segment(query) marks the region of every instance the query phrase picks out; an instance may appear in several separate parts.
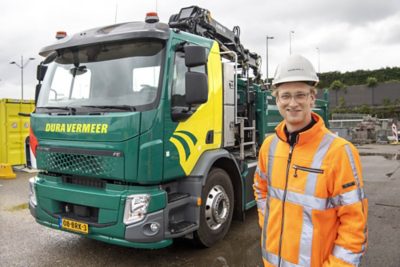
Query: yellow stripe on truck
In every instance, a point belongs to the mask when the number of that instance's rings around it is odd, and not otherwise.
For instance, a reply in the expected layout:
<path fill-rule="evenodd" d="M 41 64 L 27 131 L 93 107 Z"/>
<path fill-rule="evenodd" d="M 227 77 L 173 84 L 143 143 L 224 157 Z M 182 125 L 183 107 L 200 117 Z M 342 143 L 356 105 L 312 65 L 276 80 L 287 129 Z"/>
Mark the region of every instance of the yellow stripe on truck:
<path fill-rule="evenodd" d="M 182 137 L 187 142 L 187 146 L 191 149 L 188 157 L 186 156 L 184 146 L 180 141 L 172 136 L 170 140 L 175 146 L 178 152 L 180 164 L 186 175 L 190 174 L 203 152 L 221 147 L 222 139 L 222 109 L 223 105 L 222 98 L 223 89 L 222 80 L 222 70 L 221 59 L 217 42 L 214 42 L 208 57 L 207 70 L 208 68 L 208 82 L 209 88 L 208 97 L 208 101 L 200 106 L 194 114 L 190 118 L 183 122 L 180 122 L 173 135 Z M 185 137 L 178 131 L 184 131 L 189 132 L 195 136 L 198 141 L 194 144 L 190 139 Z M 209 144 L 206 144 L 206 136 L 209 131 L 214 131 L 214 136 L 213 143 Z"/>

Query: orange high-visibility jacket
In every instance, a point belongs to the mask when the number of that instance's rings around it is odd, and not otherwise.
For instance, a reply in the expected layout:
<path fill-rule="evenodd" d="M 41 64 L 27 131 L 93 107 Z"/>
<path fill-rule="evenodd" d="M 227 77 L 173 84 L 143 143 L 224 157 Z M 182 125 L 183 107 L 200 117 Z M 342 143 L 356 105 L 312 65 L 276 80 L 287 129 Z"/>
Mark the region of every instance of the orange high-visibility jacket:
<path fill-rule="evenodd" d="M 331 133 L 325 126 L 321 117 L 314 113 L 313 117 L 316 122 L 313 127 L 299 134 L 295 145 L 291 148 L 284 132 L 285 122 L 280 123 L 276 128 L 276 134 L 267 137 L 260 150 L 258 164 L 254 179 L 254 187 L 259 216 L 259 223 L 262 230 L 261 244 L 264 266 L 358 266 L 366 248 L 367 240 L 367 212 L 368 204 L 364 193 L 361 167 L 358 152 L 351 143 Z"/>

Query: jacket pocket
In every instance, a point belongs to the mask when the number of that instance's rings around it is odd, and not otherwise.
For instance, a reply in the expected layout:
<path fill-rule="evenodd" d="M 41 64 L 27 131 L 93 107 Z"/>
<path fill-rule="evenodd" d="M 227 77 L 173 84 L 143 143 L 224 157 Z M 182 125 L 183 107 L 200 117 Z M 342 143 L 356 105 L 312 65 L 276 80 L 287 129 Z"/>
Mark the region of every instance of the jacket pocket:
<path fill-rule="evenodd" d="M 297 165 L 293 165 L 292 167 L 295 171 L 294 173 L 294 177 L 297 177 L 298 176 L 297 173 L 298 170 L 307 172 L 311 173 L 315 173 L 322 174 L 324 173 L 324 170 L 322 169 L 313 168 L 305 167 Z"/>

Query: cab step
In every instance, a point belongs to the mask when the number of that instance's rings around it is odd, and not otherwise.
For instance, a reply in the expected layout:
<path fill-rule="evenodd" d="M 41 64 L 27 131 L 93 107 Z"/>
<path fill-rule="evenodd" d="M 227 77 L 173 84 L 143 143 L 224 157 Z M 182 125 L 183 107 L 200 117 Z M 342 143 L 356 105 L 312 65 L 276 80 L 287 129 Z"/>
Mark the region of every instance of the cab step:
<path fill-rule="evenodd" d="M 168 203 L 174 202 L 188 197 L 191 196 L 187 193 L 171 193 L 169 194 L 168 195 Z"/>
<path fill-rule="evenodd" d="M 192 222 L 184 221 L 176 223 L 170 223 L 169 230 L 172 235 L 181 233 L 186 232 L 191 229 L 197 226 L 197 224 Z"/>

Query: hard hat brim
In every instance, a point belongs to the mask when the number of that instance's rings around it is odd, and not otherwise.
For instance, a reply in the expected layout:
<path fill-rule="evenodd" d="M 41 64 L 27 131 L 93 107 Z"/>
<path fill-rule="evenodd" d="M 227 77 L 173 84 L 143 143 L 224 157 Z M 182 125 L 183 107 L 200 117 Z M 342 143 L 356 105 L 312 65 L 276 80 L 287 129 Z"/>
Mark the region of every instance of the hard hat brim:
<path fill-rule="evenodd" d="M 304 82 L 308 84 L 311 82 L 313 86 L 317 85 L 319 81 L 319 78 L 312 80 L 308 77 L 300 76 L 290 76 L 292 77 L 288 77 L 276 80 L 277 81 L 273 80 L 272 85 L 276 86 L 283 83 L 294 82 Z"/>

